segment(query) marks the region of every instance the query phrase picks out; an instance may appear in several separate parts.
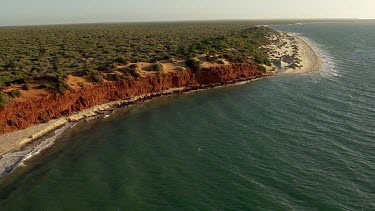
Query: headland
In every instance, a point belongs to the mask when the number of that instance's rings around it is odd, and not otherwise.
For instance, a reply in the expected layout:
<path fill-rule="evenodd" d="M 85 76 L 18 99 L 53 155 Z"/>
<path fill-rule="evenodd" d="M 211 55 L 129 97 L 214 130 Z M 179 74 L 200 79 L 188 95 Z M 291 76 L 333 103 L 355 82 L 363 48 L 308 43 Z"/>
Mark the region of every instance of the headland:
<path fill-rule="evenodd" d="M 112 70 L 99 75 L 88 75 L 67 74 L 64 78 L 64 83 L 70 87 L 69 91 L 61 93 L 50 93 L 44 89 L 38 89 L 40 81 L 34 84 L 30 84 L 30 89 L 22 91 L 23 84 L 14 84 L 3 89 L 4 93 L 19 88 L 22 95 L 15 99 L 6 106 L 0 108 L 0 122 L 2 126 L 0 130 L 0 172 L 4 175 L 10 172 L 20 163 L 44 149 L 52 145 L 56 138 L 65 131 L 79 122 L 89 121 L 96 118 L 104 118 L 118 109 L 137 104 L 156 97 L 184 93 L 192 91 L 247 82 L 267 77 L 291 74 L 311 73 L 318 70 L 321 65 L 321 61 L 310 45 L 300 38 L 286 33 L 281 32 L 265 35 L 269 41 L 266 45 L 259 46 L 259 49 L 269 56 L 269 60 L 260 62 L 254 57 L 247 61 L 237 61 L 216 55 L 202 54 L 196 55 L 189 61 L 179 57 L 173 57 L 155 62 L 131 62 L 118 65 Z M 88 79 L 99 77 L 99 82 Z M 228 49 L 228 51 L 238 51 L 235 49 Z M 122 78 L 122 73 L 128 76 Z"/>

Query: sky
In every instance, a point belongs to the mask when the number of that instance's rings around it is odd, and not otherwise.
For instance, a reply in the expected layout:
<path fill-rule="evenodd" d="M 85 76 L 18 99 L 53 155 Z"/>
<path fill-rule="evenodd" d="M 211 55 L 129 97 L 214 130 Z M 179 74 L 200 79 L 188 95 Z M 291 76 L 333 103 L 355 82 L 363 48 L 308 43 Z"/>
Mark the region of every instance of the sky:
<path fill-rule="evenodd" d="M 281 19 L 320 18 L 350 18 L 375 19 L 375 0 L 0 0 L 0 26 L 21 25 L 57 24 L 68 23 L 122 22 L 157 21 L 192 20 L 212 20 L 235 19 Z"/>

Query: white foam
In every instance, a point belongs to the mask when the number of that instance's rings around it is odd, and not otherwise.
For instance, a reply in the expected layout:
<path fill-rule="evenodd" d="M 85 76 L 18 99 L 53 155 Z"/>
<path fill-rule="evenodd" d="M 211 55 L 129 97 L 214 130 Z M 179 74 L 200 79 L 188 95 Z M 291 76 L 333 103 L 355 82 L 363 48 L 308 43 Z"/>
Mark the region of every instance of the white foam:
<path fill-rule="evenodd" d="M 44 150 L 54 145 L 55 141 L 68 129 L 73 127 L 77 124 L 72 123 L 68 123 L 61 128 L 54 131 L 54 135 L 51 137 L 44 140 L 39 144 L 31 149 L 29 149 L 22 151 L 11 153 L 9 153 L 3 156 L 0 160 L 0 177 L 5 176 L 12 172 L 15 168 L 26 166 L 24 162 L 39 154 Z"/>
<path fill-rule="evenodd" d="M 339 77 L 339 73 L 332 57 L 326 49 L 325 51 L 325 46 L 321 44 L 319 44 L 308 38 L 299 33 L 292 33 L 299 37 L 311 46 L 311 47 L 317 54 L 322 61 L 322 65 L 321 69 L 319 73 L 323 78 L 334 77 Z"/>

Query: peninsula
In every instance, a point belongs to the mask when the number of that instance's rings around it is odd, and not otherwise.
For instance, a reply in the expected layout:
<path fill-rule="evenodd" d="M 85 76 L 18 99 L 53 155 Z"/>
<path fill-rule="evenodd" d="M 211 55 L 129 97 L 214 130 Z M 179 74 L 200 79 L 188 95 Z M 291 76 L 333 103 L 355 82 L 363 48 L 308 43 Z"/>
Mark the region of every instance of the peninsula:
<path fill-rule="evenodd" d="M 310 46 L 300 38 L 262 26 L 255 26 L 242 22 L 225 22 L 221 23 L 180 23 L 77 25 L 0 28 L 0 35 L 3 39 L 0 42 L 0 108 L 0 172 L 6 172 L 12 166 L 41 143 L 41 137 L 48 133 L 68 126 L 75 122 L 92 119 L 117 109 L 138 103 L 156 97 L 248 81 L 275 75 L 313 72 L 320 68 L 320 61 Z"/>

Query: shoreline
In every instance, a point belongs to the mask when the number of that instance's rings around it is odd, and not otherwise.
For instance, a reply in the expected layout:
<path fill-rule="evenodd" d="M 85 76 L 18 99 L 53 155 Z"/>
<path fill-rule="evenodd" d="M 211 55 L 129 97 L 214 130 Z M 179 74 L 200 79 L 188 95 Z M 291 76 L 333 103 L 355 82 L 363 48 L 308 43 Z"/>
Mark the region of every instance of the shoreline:
<path fill-rule="evenodd" d="M 307 38 L 303 37 L 296 33 L 291 33 L 280 31 L 278 36 L 273 36 L 268 38 L 273 42 L 265 47 L 272 64 L 270 68 L 277 70 L 278 74 L 282 75 L 285 74 L 298 74 L 311 73 L 319 70 L 323 63 L 321 58 L 317 54 L 313 48 L 311 43 L 308 43 Z"/>
<path fill-rule="evenodd" d="M 288 68 L 285 72 L 281 73 L 283 74 L 298 74 L 311 73 L 315 72 L 319 70 L 323 63 L 317 54 L 311 46 L 311 45 L 306 42 L 303 38 L 299 37 L 296 35 L 292 35 L 297 41 L 299 44 L 300 49 L 299 50 L 302 58 L 302 63 L 303 67 L 300 69 L 296 69 L 296 70 Z M 313 52 L 314 54 L 310 53 Z"/>
<path fill-rule="evenodd" d="M 300 73 L 310 73 L 318 71 L 322 67 L 323 63 L 322 59 L 320 57 L 314 49 L 313 46 L 313 44 L 307 40 L 308 39 L 302 36 L 299 36 L 299 34 L 291 33 L 289 33 L 289 34 L 297 39 L 301 48 L 303 48 L 299 50 L 302 50 L 302 57 L 308 60 L 310 64 L 302 68 L 302 72 Z"/>
<path fill-rule="evenodd" d="M 57 139 L 67 130 L 79 123 L 106 117 L 118 109 L 122 109 L 148 101 L 158 97 L 182 94 L 214 88 L 229 86 L 234 86 L 248 83 L 273 76 L 309 73 L 314 72 L 320 68 L 322 63 L 316 52 L 307 42 L 295 35 L 291 35 L 299 40 L 299 46 L 303 52 L 303 58 L 309 61 L 307 66 L 296 71 L 289 71 L 288 73 L 280 72 L 274 75 L 265 75 L 231 81 L 227 83 L 221 83 L 206 85 L 202 85 L 195 87 L 185 87 L 173 88 L 159 92 L 138 96 L 125 100 L 116 101 L 99 105 L 93 107 L 73 114 L 67 117 L 62 117 L 58 119 L 13 132 L 0 136 L 0 178 L 9 174 L 15 169 L 23 164 L 23 162 L 37 155 L 42 151 L 52 146 Z"/>
<path fill-rule="evenodd" d="M 0 136 L 0 142 L 7 142 L 9 149 L 5 153 L 2 149 L 0 156 L 0 179 L 9 174 L 18 167 L 23 165 L 23 162 L 37 155 L 42 151 L 52 146 L 59 137 L 66 131 L 78 124 L 91 121 L 98 119 L 103 119 L 114 113 L 115 111 L 138 105 L 142 103 L 150 101 L 159 97 L 164 97 L 201 91 L 217 88 L 241 85 L 253 82 L 265 78 L 272 77 L 271 76 L 266 76 L 236 81 L 232 83 L 219 84 L 196 87 L 184 87 L 171 89 L 160 92 L 134 97 L 128 100 L 124 100 L 107 103 L 79 112 L 67 117 L 62 117 L 56 120 L 51 120 L 50 122 L 33 126 L 29 128 L 17 131 Z"/>

